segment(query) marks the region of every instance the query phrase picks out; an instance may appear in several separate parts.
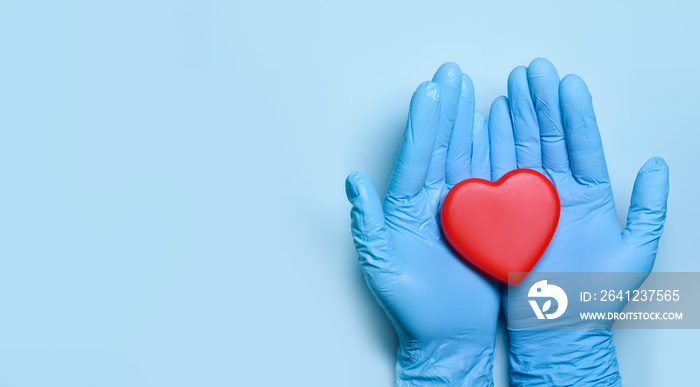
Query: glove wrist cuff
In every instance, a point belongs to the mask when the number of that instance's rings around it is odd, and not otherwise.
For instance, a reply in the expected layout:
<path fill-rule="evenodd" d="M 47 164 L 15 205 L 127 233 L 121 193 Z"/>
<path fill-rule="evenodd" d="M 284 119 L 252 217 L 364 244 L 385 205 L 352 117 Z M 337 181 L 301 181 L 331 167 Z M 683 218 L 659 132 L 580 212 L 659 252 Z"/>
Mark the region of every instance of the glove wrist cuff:
<path fill-rule="evenodd" d="M 516 330 L 508 329 L 510 344 L 510 355 L 512 386 L 541 386 L 564 385 L 589 386 L 621 386 L 621 383 L 615 349 L 612 338 L 612 329 L 586 329 Z"/>
<path fill-rule="evenodd" d="M 488 387 L 493 385 L 493 359 L 495 340 L 478 335 L 470 339 L 458 340 L 449 340 L 437 342 L 419 343 L 406 340 L 400 344 L 397 356 L 396 373 L 396 383 L 397 387 L 420 386 L 470 386 L 475 385 Z"/>

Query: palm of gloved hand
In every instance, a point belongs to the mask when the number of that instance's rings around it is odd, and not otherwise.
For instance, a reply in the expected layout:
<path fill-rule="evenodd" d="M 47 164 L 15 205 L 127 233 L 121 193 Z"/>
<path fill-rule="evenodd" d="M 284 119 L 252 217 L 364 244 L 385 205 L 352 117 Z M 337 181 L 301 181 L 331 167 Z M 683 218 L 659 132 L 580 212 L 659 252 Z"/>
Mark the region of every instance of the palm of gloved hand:
<path fill-rule="evenodd" d="M 484 386 L 492 383 L 492 360 L 499 305 L 499 290 L 497 284 L 475 272 L 452 252 L 441 235 L 438 220 L 439 207 L 448 189 L 460 181 L 472 177 L 490 178 L 488 138 L 481 115 L 475 119 L 472 81 L 454 64 L 446 64 L 439 69 L 432 82 L 421 84 L 413 96 L 403 143 L 383 206 L 369 178 L 357 172 L 348 177 L 346 187 L 349 200 L 353 203 L 352 218 L 353 235 L 367 283 L 397 330 L 400 343 L 397 365 L 397 384 L 410 384 L 418 381 L 449 384 L 474 382 Z"/>
<path fill-rule="evenodd" d="M 492 179 L 497 179 L 514 168 L 530 168 L 545 174 L 557 188 L 561 203 L 561 213 L 558 228 L 547 250 L 533 270 L 537 272 L 649 272 L 653 265 L 665 219 L 668 190 L 668 168 L 661 158 L 652 158 L 641 168 L 635 183 L 626 229 L 622 230 L 617 217 L 610 182 L 590 95 L 584 82 L 576 76 L 567 76 L 561 82 L 554 67 L 545 59 L 535 59 L 528 68 L 518 67 L 511 74 L 508 81 L 508 98 L 502 97 L 494 101 L 491 109 L 489 127 L 491 146 Z M 611 385 L 619 382 L 611 331 L 595 331 L 562 330 L 545 331 L 509 330 L 513 385 L 567 385 L 579 383 L 586 385 L 600 383 Z M 507 298 L 504 292 L 504 305 L 507 309 Z"/>
<path fill-rule="evenodd" d="M 619 224 L 610 183 L 605 170 L 604 179 L 594 183 L 578 181 L 571 175 L 558 176 L 554 173 L 546 173 L 555 183 L 560 196 L 562 205 L 559 225 L 550 245 L 538 264 L 533 270 L 537 272 L 650 272 L 653 266 L 665 217 L 666 196 L 668 191 L 668 171 L 663 159 L 653 158 L 644 165 L 639 174 L 636 184 L 628 219 L 628 225 L 624 230 Z"/>

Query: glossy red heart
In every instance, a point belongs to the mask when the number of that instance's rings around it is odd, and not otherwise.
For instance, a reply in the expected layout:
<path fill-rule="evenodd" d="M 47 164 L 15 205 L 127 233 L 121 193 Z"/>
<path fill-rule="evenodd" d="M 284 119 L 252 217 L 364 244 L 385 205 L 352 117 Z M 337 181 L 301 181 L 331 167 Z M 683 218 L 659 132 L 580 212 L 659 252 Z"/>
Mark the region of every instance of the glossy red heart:
<path fill-rule="evenodd" d="M 555 187 L 545 176 L 533 170 L 527 169 L 518 169 L 508 173 L 495 183 L 476 178 L 463 181 L 454 186 L 448 193 L 443 202 L 440 215 L 443 235 L 455 252 L 468 262 L 484 272 L 502 281 L 515 285 L 519 284 L 532 269 L 544 253 L 554 234 L 558 223 L 560 212 L 560 203 Z M 509 272 L 522 274 L 512 274 L 509 282 Z"/>

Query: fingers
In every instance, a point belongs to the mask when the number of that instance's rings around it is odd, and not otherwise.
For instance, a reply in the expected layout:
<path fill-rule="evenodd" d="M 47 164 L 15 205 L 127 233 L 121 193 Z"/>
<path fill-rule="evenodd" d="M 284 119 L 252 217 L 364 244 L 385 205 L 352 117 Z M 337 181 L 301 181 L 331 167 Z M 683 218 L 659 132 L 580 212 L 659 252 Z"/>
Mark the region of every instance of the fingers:
<path fill-rule="evenodd" d="M 515 68 L 511 73 L 508 79 L 508 96 L 513 126 L 516 158 L 518 168 L 529 168 L 542 172 L 542 157 L 540 141 L 540 131 L 529 88 L 527 76 L 527 69 L 522 66 Z"/>
<path fill-rule="evenodd" d="M 400 152 L 387 191 L 387 195 L 397 198 L 414 197 L 424 187 L 428 170 L 432 156 L 436 138 L 440 116 L 440 101 L 439 86 L 432 82 L 425 82 L 416 89 L 410 104 L 409 115 Z"/>
<path fill-rule="evenodd" d="M 508 99 L 504 96 L 500 96 L 494 100 L 490 108 L 488 129 L 490 142 L 491 172 L 491 177 L 492 181 L 496 181 L 508 172 L 517 168 L 514 139 Z"/>
<path fill-rule="evenodd" d="M 460 182 L 470 177 L 471 167 L 472 140 L 474 124 L 474 93 L 472 80 L 466 74 L 462 74 L 461 93 L 459 99 L 457 113 L 448 148 L 445 169 L 445 179 L 448 189 Z"/>
<path fill-rule="evenodd" d="M 430 163 L 426 180 L 426 186 L 431 187 L 441 187 L 445 182 L 445 172 L 446 160 L 450 139 L 457 115 L 459 101 L 462 88 L 462 72 L 458 65 L 451 63 L 445 63 L 438 69 L 433 78 L 433 82 L 439 85 L 441 100 L 441 110 L 438 128 L 432 156 Z"/>
<path fill-rule="evenodd" d="M 556 68 L 547 60 L 540 57 L 531 62 L 527 70 L 527 78 L 540 132 L 540 138 L 543 167 L 549 171 L 556 173 L 569 173 L 569 160 L 560 110 L 559 89 L 560 80 Z"/>
<path fill-rule="evenodd" d="M 353 172 L 346 178 L 346 194 L 353 207 L 351 211 L 351 222 L 352 233 L 356 249 L 359 255 L 360 262 L 366 273 L 371 275 L 373 269 L 385 267 L 390 263 L 389 259 L 387 235 L 384 226 L 384 217 L 380 199 L 374 185 L 369 177 L 359 172 Z"/>
<path fill-rule="evenodd" d="M 490 163 L 489 137 L 488 128 L 486 124 L 486 119 L 481 113 L 476 112 L 474 116 L 474 122 L 473 139 L 472 152 L 471 175 L 472 178 L 479 178 L 487 180 L 490 180 L 491 176 Z"/>
<path fill-rule="evenodd" d="M 573 177 L 582 184 L 603 184 L 610 183 L 600 136 L 597 125 L 590 93 L 582 79 L 574 75 L 568 75 L 561 81 L 559 89 L 561 109 L 567 147 Z"/>
<path fill-rule="evenodd" d="M 669 173 L 668 168 L 664 160 L 658 157 L 654 157 L 645 163 L 638 173 L 634 186 L 627 221 L 627 225 L 623 232 L 623 239 L 632 244 L 637 245 L 644 249 L 650 254 L 655 254 L 658 248 L 658 241 L 663 231 L 663 226 L 665 221 L 669 188 Z"/>

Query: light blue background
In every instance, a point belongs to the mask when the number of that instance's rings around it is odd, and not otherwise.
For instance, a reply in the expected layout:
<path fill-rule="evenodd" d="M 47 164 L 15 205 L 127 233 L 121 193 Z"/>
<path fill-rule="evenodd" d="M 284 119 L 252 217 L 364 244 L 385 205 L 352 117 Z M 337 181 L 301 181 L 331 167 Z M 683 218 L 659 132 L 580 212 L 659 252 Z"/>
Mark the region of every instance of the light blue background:
<path fill-rule="evenodd" d="M 398 149 L 411 92 L 444 61 L 455 61 L 474 79 L 478 109 L 486 114 L 491 100 L 504 93 L 508 71 L 539 56 L 548 57 L 561 72 L 582 75 L 593 94 L 620 216 L 624 219 L 636 171 L 649 156 L 661 155 L 671 167 L 671 187 L 668 221 L 655 271 L 699 271 L 698 123 L 700 7 L 694 2 L 529 1 L 525 2 L 317 1 L 234 3 L 223 1 L 5 1 L 0 6 L 0 386 L 391 386 L 397 338 L 364 284 L 351 242 L 343 178 L 356 168 L 369 174 L 383 193 Z M 698 331 L 618 331 L 616 340 L 623 379 L 628 386 L 691 385 L 697 372 Z M 501 336 L 496 369 L 497 385 L 507 386 L 506 354 Z"/>

